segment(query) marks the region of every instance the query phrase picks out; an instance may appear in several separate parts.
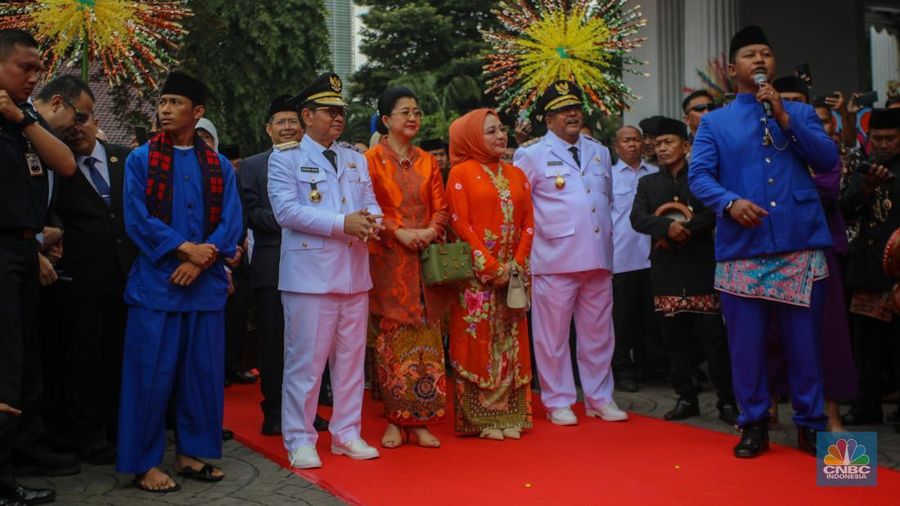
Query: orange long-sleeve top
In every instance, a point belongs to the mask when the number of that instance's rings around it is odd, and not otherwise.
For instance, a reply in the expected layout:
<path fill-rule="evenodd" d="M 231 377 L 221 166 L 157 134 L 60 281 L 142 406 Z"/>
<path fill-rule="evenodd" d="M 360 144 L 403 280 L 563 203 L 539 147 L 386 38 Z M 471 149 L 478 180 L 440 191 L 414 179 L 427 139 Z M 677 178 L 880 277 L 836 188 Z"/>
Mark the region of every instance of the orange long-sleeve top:
<path fill-rule="evenodd" d="M 365 152 L 375 195 L 383 214 L 382 223 L 385 227 L 380 240 L 370 243 L 370 270 L 374 286 L 370 293 L 370 312 L 408 324 L 421 323 L 425 318 L 437 320 L 443 307 L 441 290 L 423 289 L 418 252 L 408 249 L 396 240 L 395 233 L 400 228 L 416 229 L 431 228 L 441 237 L 449 220 L 449 212 L 439 166 L 432 155 L 416 147 L 411 147 L 409 163 L 402 163 L 394 151 L 384 141 Z"/>

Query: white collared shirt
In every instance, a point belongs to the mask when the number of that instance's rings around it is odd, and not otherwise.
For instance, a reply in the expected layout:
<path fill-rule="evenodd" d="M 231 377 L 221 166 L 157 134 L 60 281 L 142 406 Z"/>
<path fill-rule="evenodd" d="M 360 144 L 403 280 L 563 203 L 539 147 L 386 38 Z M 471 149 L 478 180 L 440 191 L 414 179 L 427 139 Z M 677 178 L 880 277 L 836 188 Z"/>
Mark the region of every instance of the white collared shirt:
<path fill-rule="evenodd" d="M 647 175 L 658 172 L 658 166 L 642 161 L 637 169 L 632 168 L 620 159 L 612 167 L 613 207 L 612 211 L 614 252 L 613 257 L 613 273 L 621 273 L 650 268 L 650 258 L 651 240 L 649 236 L 634 231 L 630 221 L 630 216 L 639 179 Z"/>
<path fill-rule="evenodd" d="M 95 166 L 100 174 L 110 187 L 110 180 L 108 162 L 106 151 L 101 142 L 95 140 L 95 145 L 90 157 L 96 158 Z M 86 161 L 88 156 L 79 155 L 76 159 L 77 165 L 79 169 L 93 188 L 97 190 L 96 186 L 90 174 L 90 168 Z"/>

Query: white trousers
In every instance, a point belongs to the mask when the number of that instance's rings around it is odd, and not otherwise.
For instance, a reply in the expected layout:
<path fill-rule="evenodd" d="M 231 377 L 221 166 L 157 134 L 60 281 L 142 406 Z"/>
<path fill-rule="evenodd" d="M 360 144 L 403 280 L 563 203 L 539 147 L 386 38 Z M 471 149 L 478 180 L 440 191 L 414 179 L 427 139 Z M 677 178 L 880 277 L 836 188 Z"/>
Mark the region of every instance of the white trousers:
<path fill-rule="evenodd" d="M 364 362 L 368 312 L 368 292 L 350 295 L 336 294 L 305 294 L 282 292 L 285 320 L 284 371 L 282 393 L 282 429 L 286 450 L 292 451 L 300 447 L 315 446 L 318 436 L 313 426 L 317 408 L 322 375 L 327 362 L 329 366 L 334 404 L 329 429 L 335 444 L 346 444 L 360 437 L 361 413 L 364 391 Z"/>
<path fill-rule="evenodd" d="M 570 323 L 574 315 L 576 334 L 576 356 L 586 408 L 596 410 L 612 400 L 613 384 L 611 365 L 614 348 L 614 335 L 612 319 L 612 276 L 610 271 L 602 269 L 574 273 L 533 276 L 532 319 L 534 350 L 541 387 L 541 401 L 548 410 L 570 407 L 577 399 L 569 345 Z"/>

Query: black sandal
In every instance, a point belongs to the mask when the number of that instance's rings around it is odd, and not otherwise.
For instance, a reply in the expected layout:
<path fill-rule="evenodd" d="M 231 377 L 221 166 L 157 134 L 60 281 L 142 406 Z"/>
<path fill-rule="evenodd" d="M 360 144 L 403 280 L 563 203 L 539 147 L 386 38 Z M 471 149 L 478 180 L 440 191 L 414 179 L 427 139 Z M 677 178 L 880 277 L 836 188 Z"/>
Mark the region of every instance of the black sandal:
<path fill-rule="evenodd" d="M 146 473 L 140 475 L 136 475 L 132 481 L 132 485 L 141 490 L 146 492 L 155 493 L 162 493 L 175 492 L 180 490 L 180 485 L 172 478 L 174 485 L 166 488 L 158 489 L 153 489 L 146 486 L 141 482 Z M 169 478 L 171 479 L 171 475 Z"/>
<path fill-rule="evenodd" d="M 220 476 L 216 476 L 213 474 L 217 468 L 210 464 L 200 461 L 204 465 L 200 470 L 196 470 L 189 466 L 185 466 L 178 474 L 183 477 L 203 482 L 218 482 L 225 478 L 224 474 Z"/>

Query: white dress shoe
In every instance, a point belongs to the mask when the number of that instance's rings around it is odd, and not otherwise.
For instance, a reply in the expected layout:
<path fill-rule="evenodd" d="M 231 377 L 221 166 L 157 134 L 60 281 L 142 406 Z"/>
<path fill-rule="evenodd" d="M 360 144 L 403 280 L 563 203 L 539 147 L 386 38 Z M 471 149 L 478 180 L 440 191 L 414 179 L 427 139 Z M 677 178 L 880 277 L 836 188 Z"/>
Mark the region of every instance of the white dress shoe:
<path fill-rule="evenodd" d="M 618 408 L 618 407 L 614 401 L 610 401 L 609 403 L 599 408 L 599 410 L 586 409 L 586 413 L 588 416 L 601 418 L 603 420 L 612 422 L 617 421 L 624 421 L 628 419 L 627 413 Z"/>
<path fill-rule="evenodd" d="M 578 422 L 577 418 L 573 411 L 568 407 L 552 410 L 547 412 L 547 416 L 548 420 L 557 425 L 565 426 L 570 425 L 576 425 Z"/>
<path fill-rule="evenodd" d="M 369 445 L 363 439 L 357 439 L 345 445 L 332 445 L 331 448 L 332 453 L 336 455 L 345 455 L 356 460 L 365 460 L 378 458 L 380 455 L 377 449 Z"/>
<path fill-rule="evenodd" d="M 301 469 L 320 468 L 322 464 L 315 447 L 301 447 L 289 452 L 289 460 L 291 467 Z"/>

